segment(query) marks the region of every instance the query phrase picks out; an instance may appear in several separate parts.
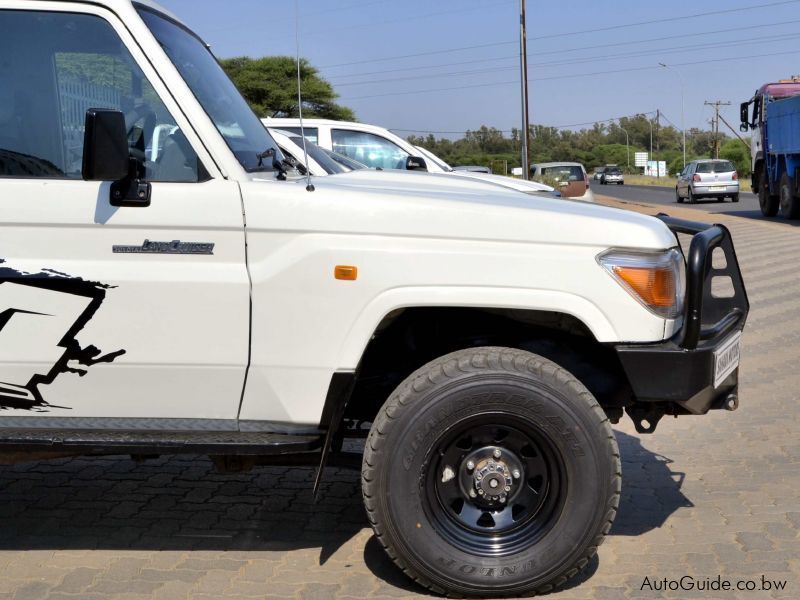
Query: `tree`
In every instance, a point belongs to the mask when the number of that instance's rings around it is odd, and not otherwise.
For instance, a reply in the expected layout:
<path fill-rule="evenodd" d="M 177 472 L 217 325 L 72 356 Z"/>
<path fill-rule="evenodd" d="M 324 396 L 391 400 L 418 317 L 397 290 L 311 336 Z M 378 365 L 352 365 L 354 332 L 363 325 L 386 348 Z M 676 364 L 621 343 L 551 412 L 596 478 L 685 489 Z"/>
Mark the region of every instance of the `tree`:
<path fill-rule="evenodd" d="M 720 158 L 726 159 L 732 162 L 735 166 L 740 177 L 748 177 L 751 173 L 751 155 L 750 150 L 746 147 L 744 143 L 737 139 L 730 139 L 722 145 L 720 152 Z"/>
<path fill-rule="evenodd" d="M 299 115 L 297 97 L 297 64 L 294 58 L 286 56 L 269 56 L 260 58 L 240 57 L 220 60 L 221 65 L 253 109 L 256 114 L 262 117 L 272 116 L 295 117 Z M 353 110 L 335 103 L 337 96 L 330 83 L 320 76 L 318 70 L 309 64 L 307 60 L 300 58 L 300 74 L 304 116 L 342 120 L 355 120 Z"/>

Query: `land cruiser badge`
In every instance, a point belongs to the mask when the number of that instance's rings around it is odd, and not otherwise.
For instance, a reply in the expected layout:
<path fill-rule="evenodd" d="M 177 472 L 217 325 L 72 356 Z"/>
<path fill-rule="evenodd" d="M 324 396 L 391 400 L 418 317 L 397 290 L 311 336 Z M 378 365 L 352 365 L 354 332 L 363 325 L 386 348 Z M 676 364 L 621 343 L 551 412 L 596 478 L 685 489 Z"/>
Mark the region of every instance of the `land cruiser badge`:
<path fill-rule="evenodd" d="M 179 240 L 173 240 L 169 242 L 155 241 L 146 240 L 140 246 L 124 245 L 112 245 L 112 253 L 142 253 L 165 254 L 202 254 L 209 255 L 213 254 L 214 243 L 206 242 L 183 242 Z"/>

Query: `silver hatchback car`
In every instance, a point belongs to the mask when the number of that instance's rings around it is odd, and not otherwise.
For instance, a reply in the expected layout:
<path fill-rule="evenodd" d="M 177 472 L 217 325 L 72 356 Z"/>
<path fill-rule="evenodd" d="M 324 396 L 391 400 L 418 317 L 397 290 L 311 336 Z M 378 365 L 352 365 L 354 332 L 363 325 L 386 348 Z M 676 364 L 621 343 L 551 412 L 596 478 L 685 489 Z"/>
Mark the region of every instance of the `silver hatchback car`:
<path fill-rule="evenodd" d="M 721 159 L 704 159 L 690 162 L 679 175 L 676 186 L 676 202 L 681 203 L 686 199 L 689 203 L 693 203 L 700 198 L 714 198 L 718 201 L 722 201 L 729 196 L 733 202 L 739 202 L 739 186 L 738 175 L 734 166 L 730 161 Z"/>

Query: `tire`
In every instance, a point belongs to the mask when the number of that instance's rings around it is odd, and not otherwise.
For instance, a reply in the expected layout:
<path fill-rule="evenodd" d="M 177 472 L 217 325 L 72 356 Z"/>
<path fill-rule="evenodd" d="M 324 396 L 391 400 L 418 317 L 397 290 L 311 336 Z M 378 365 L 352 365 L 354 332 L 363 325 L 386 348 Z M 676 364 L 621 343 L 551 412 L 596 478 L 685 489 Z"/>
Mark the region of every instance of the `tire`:
<path fill-rule="evenodd" d="M 687 200 L 689 204 L 694 204 L 698 201 L 694 194 L 691 187 L 689 185 L 688 190 Z"/>
<path fill-rule="evenodd" d="M 378 414 L 367 439 L 362 468 L 362 489 L 367 513 L 376 536 L 394 562 L 415 581 L 435 592 L 463 596 L 504 596 L 546 592 L 558 587 L 585 567 L 611 527 L 619 502 L 621 478 L 619 451 L 607 417 L 588 390 L 574 376 L 551 361 L 522 350 L 484 346 L 455 352 L 430 362 L 409 376 L 393 393 Z"/>
<path fill-rule="evenodd" d="M 781 177 L 779 185 L 779 202 L 780 212 L 782 216 L 788 219 L 796 219 L 800 217 L 800 198 L 794 194 L 794 183 L 792 178 L 785 171 Z"/>
<path fill-rule="evenodd" d="M 731 201 L 734 203 L 738 203 L 739 201 L 739 193 L 738 193 L 731 195 Z"/>
<path fill-rule="evenodd" d="M 767 179 L 762 167 L 758 180 L 759 181 L 758 192 L 759 206 L 763 216 L 773 217 L 778 213 L 779 205 L 779 196 L 770 194 Z"/>
<path fill-rule="evenodd" d="M 683 203 L 684 199 L 681 197 L 677 186 L 676 186 L 675 190 L 676 196 L 676 202 L 680 204 L 681 203 Z"/>

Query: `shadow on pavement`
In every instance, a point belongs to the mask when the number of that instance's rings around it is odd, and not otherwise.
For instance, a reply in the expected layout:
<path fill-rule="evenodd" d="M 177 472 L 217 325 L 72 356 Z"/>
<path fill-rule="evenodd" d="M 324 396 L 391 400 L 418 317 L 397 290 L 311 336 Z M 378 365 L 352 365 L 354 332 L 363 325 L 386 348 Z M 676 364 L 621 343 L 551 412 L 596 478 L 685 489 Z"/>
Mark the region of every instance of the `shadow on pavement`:
<path fill-rule="evenodd" d="M 264 467 L 245 474 L 217 474 L 207 459 L 190 455 L 155 459 L 141 464 L 122 457 L 64 459 L 0 467 L 0 550 L 50 549 L 271 551 L 318 550 L 320 566 L 368 525 L 361 502 L 359 472 L 328 469 L 317 504 L 311 494 L 314 469 Z M 620 507 L 611 535 L 638 535 L 661 526 L 676 509 L 693 505 L 680 491 L 684 475 L 670 470 L 671 461 L 644 448 L 638 438 L 616 431 L 623 462 L 623 486 Z M 364 549 L 364 562 L 375 576 L 394 586 L 416 593 L 424 591 L 397 569 L 373 536 Z M 572 588 L 592 577 L 599 565 L 596 556 L 582 573 L 568 584 Z"/>
<path fill-rule="evenodd" d="M 680 491 L 685 477 L 685 473 L 672 471 L 670 467 L 672 460 L 664 456 L 652 452 L 643 446 L 639 438 L 619 431 L 615 431 L 620 450 L 622 462 L 622 490 L 619 509 L 610 535 L 639 535 L 662 526 L 669 516 L 678 509 L 694 506 L 692 502 Z"/>

